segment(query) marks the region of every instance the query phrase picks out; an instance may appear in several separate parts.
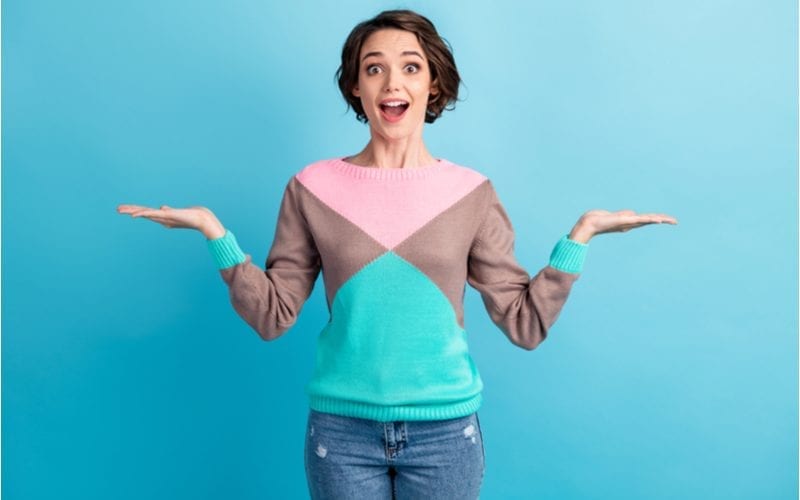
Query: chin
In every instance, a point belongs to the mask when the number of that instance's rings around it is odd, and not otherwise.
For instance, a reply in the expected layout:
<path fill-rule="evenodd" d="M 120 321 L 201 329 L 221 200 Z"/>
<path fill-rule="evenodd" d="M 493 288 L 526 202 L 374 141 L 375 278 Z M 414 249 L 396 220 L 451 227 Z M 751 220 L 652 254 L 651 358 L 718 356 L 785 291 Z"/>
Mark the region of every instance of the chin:
<path fill-rule="evenodd" d="M 388 139 L 396 140 L 408 137 L 413 135 L 424 126 L 424 116 L 406 116 L 400 122 L 394 123 L 386 122 L 381 115 L 375 116 L 371 116 L 367 115 L 369 127 L 372 133 L 376 133 Z"/>

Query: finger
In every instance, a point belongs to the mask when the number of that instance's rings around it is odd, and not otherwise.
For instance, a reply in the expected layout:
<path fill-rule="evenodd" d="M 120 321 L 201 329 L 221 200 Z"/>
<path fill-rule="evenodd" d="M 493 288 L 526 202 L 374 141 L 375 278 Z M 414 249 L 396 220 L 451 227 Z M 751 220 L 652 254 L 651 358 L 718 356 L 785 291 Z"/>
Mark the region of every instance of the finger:
<path fill-rule="evenodd" d="M 140 217 L 160 216 L 164 214 L 160 209 L 144 209 L 142 210 L 135 211 L 130 214 L 135 218 Z"/>
<path fill-rule="evenodd" d="M 647 223 L 653 223 L 658 221 L 647 214 L 642 214 L 628 213 L 631 211 L 618 211 L 619 215 L 617 217 L 617 222 L 616 226 L 620 226 L 623 227 L 631 225 Z"/>
<path fill-rule="evenodd" d="M 135 214 L 131 214 L 132 218 L 142 218 L 151 219 L 155 217 L 157 217 L 157 215 L 152 213 L 133 213 Z"/>
<path fill-rule="evenodd" d="M 196 229 L 196 227 L 191 224 L 177 218 L 161 213 L 158 213 L 150 215 L 144 216 L 149 220 L 160 223 L 167 226 L 171 228 L 183 228 Z"/>
<path fill-rule="evenodd" d="M 623 226 L 627 228 L 625 230 L 646 225 L 654 224 L 658 224 L 662 222 L 661 220 L 656 220 L 652 221 L 644 221 L 628 226 Z"/>
<path fill-rule="evenodd" d="M 659 223 L 668 223 L 677 224 L 677 220 L 675 218 L 665 214 L 659 213 L 648 213 L 646 214 L 642 214 L 643 217 L 646 217 Z"/>
<path fill-rule="evenodd" d="M 148 207 L 137 205 L 119 205 L 116 210 L 120 213 L 125 213 L 125 214 L 129 213 L 133 211 L 140 210 L 148 208 Z"/>
<path fill-rule="evenodd" d="M 124 212 L 132 216 L 138 216 L 145 213 L 158 213 L 158 210 L 146 207 L 142 207 L 137 209 L 132 209 L 128 211 Z"/>
<path fill-rule="evenodd" d="M 604 232 L 625 232 L 631 229 L 640 227 L 646 225 L 655 223 L 651 221 L 641 221 L 638 222 L 623 224 L 617 226 L 609 229 Z"/>
<path fill-rule="evenodd" d="M 135 210 L 130 212 L 130 215 L 135 218 L 136 217 L 152 215 L 154 215 L 154 211 L 151 209 L 138 209 L 140 210 Z"/>
<path fill-rule="evenodd" d="M 173 220 L 161 217 L 155 216 L 150 216 L 146 218 L 155 222 L 156 222 L 165 226 L 169 228 L 171 228 L 175 227 L 175 223 Z"/>
<path fill-rule="evenodd" d="M 677 224 L 677 220 L 671 217 L 662 215 L 663 214 L 655 214 L 651 216 L 651 220 L 655 221 L 657 223 L 664 223 Z"/>
<path fill-rule="evenodd" d="M 679 222 L 675 218 L 665 214 L 659 214 L 659 216 L 663 222 L 674 224 L 676 224 Z"/>
<path fill-rule="evenodd" d="M 637 222 L 650 224 L 655 223 L 661 223 L 666 219 L 662 215 L 658 214 L 641 214 L 636 217 Z"/>

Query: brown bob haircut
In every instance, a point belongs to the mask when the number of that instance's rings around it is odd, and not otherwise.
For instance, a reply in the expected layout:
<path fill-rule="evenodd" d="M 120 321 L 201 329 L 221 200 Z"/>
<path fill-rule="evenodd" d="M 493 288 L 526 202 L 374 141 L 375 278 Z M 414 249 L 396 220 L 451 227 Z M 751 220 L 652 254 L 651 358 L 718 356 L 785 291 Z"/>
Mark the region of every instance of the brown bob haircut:
<path fill-rule="evenodd" d="M 367 123 L 368 119 L 359 98 L 352 94 L 352 89 L 357 86 L 360 67 L 359 56 L 364 41 L 373 33 L 381 29 L 398 29 L 414 33 L 428 58 L 432 84 L 438 87 L 439 92 L 429 99 L 425 119 L 425 123 L 432 123 L 441 116 L 444 109 L 453 110 L 458 97 L 458 89 L 461 82 L 449 42 L 440 36 L 432 22 L 427 18 L 413 11 L 404 9 L 383 11 L 373 18 L 357 24 L 350 33 L 343 46 L 340 66 L 337 70 L 335 77 L 338 81 L 339 88 L 349 107 L 353 108 L 359 121 Z"/>

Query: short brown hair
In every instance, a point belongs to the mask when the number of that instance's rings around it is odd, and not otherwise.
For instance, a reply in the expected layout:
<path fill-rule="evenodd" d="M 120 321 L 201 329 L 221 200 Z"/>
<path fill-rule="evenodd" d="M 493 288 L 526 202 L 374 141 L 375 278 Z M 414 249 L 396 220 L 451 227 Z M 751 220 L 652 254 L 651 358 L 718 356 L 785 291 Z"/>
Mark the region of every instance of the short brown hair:
<path fill-rule="evenodd" d="M 425 119 L 425 123 L 432 123 L 441 116 L 444 109 L 452 110 L 458 100 L 458 89 L 461 82 L 449 42 L 440 36 L 432 22 L 427 18 L 413 11 L 404 9 L 383 11 L 373 18 L 357 24 L 350 33 L 343 46 L 340 65 L 335 76 L 338 81 L 338 86 L 348 105 L 354 109 L 357 120 L 367 123 L 368 119 L 359 98 L 352 94 L 353 88 L 357 85 L 360 67 L 359 56 L 363 43 L 372 33 L 381 29 L 393 28 L 411 32 L 415 34 L 428 59 L 432 85 L 437 85 L 439 92 L 428 103 Z"/>

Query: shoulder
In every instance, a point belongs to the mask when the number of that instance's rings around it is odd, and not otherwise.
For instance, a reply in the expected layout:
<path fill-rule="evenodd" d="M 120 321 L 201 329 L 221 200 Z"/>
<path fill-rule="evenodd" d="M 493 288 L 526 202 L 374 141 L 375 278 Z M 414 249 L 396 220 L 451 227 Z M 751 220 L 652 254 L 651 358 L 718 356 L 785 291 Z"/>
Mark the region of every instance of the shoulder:
<path fill-rule="evenodd" d="M 442 159 L 447 170 L 449 170 L 450 175 L 465 177 L 474 179 L 481 182 L 488 180 L 488 178 L 479 168 L 466 164 L 453 161 L 446 159 Z"/>
<path fill-rule="evenodd" d="M 489 203 L 495 192 L 491 179 L 480 169 L 471 165 L 461 164 L 449 160 L 447 165 L 449 181 L 454 184 L 469 185 L 471 191 L 486 203 Z"/>
<path fill-rule="evenodd" d="M 471 165 L 458 162 L 446 159 L 442 159 L 442 174 L 440 178 L 443 188 L 450 190 L 460 191 L 464 194 L 477 195 L 482 198 L 486 198 L 488 190 L 492 190 L 491 182 L 488 176 L 478 168 Z"/>
<path fill-rule="evenodd" d="M 340 159 L 337 157 L 331 158 L 321 159 L 305 165 L 293 175 L 293 179 L 302 183 L 309 180 L 329 172 Z"/>

